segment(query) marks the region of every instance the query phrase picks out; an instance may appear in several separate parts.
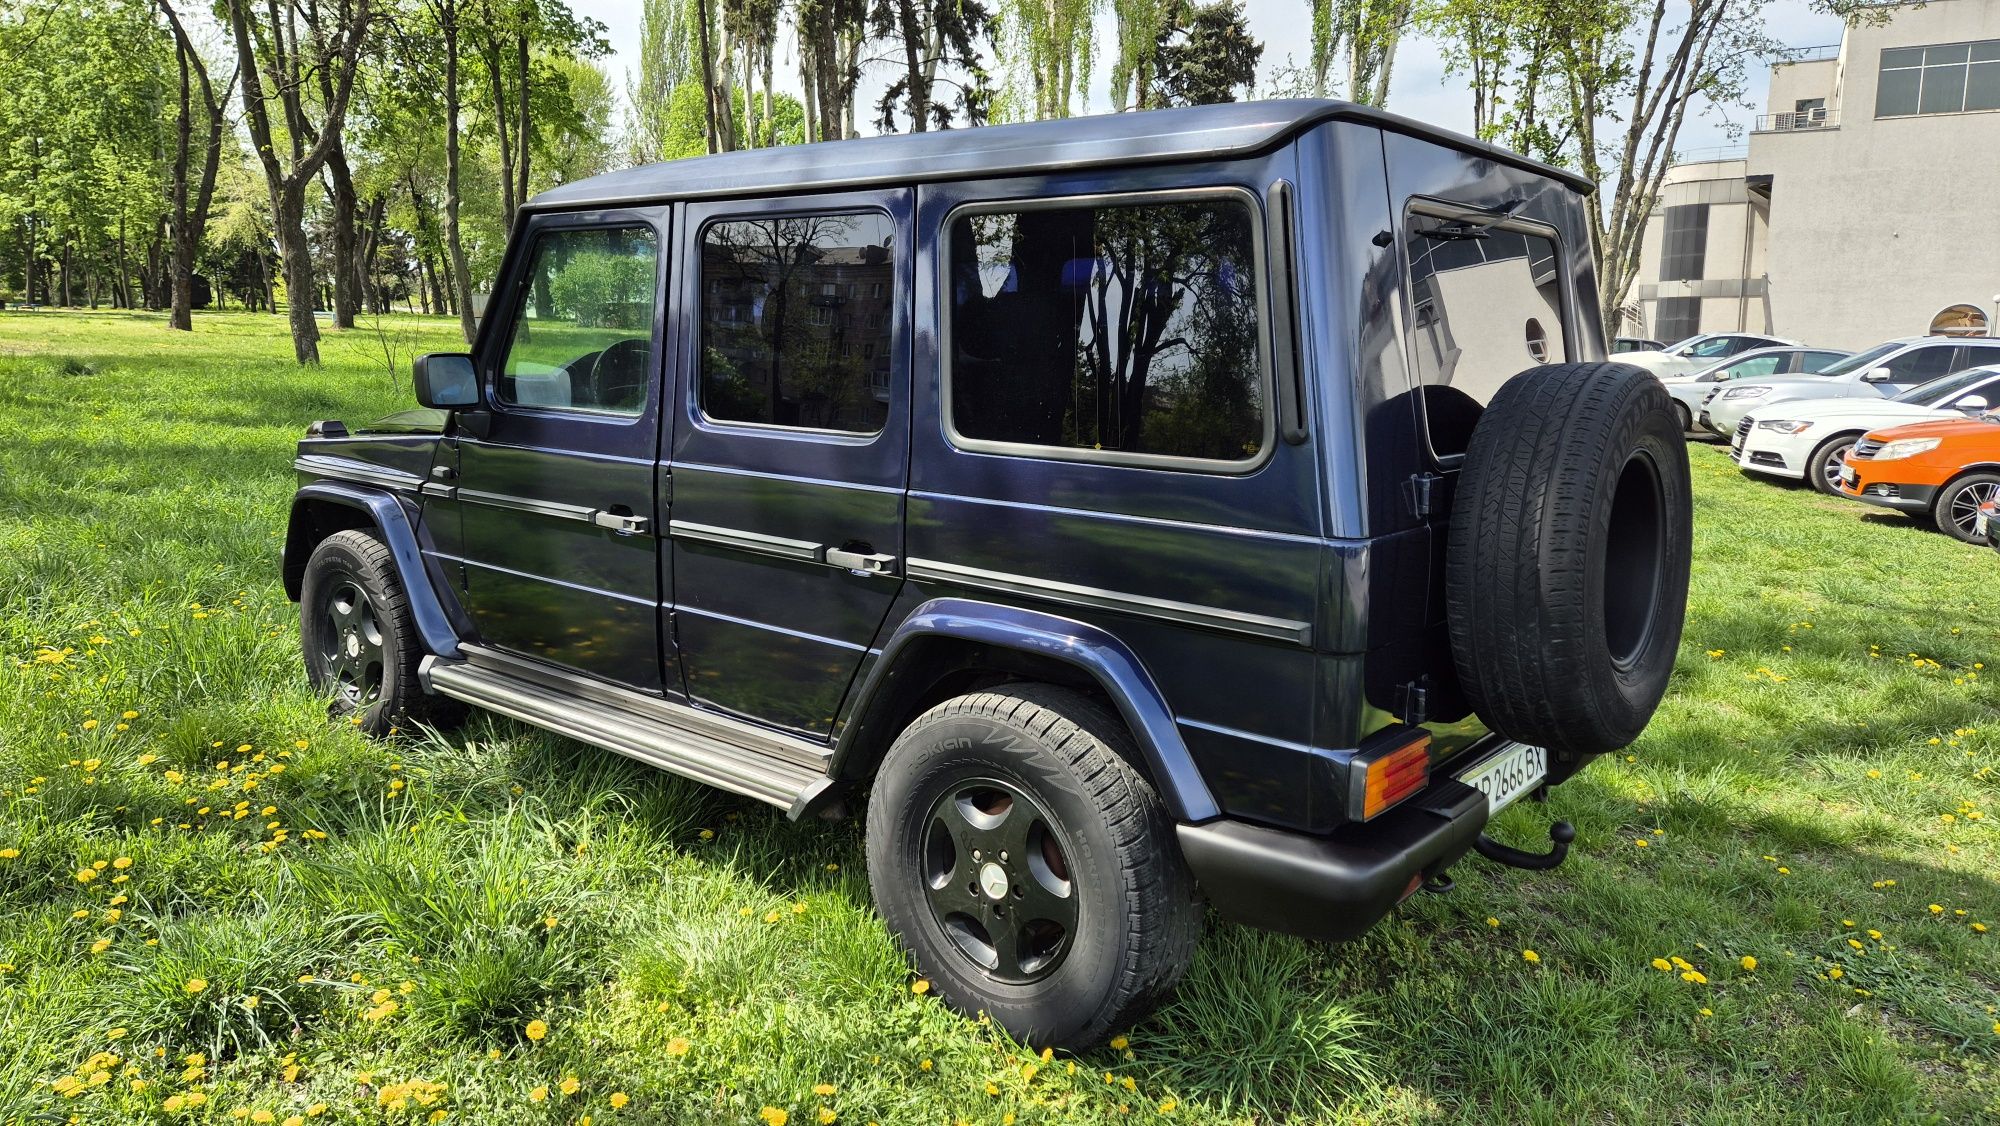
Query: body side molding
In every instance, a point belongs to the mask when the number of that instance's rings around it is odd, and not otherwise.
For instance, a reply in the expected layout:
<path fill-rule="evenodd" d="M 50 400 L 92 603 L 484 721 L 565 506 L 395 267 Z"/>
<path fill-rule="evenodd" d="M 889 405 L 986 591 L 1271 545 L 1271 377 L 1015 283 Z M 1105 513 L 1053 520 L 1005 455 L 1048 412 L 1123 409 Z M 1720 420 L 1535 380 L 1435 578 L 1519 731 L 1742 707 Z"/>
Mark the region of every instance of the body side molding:
<path fill-rule="evenodd" d="M 1172 713 L 1157 684 L 1129 648 L 1108 632 L 1086 623 L 1043 612 L 961 598 L 938 598 L 920 604 L 894 631 L 861 687 L 852 714 L 857 718 L 842 731 L 828 771 L 835 777 L 847 777 L 865 741 L 876 737 L 875 728 L 898 717 L 875 714 L 893 697 L 892 684 L 929 639 L 958 640 L 1052 658 L 1089 674 L 1105 691 L 1127 724 L 1171 813 L 1180 823 L 1201 822 L 1220 816 L 1221 812 L 1183 742 Z M 895 734 L 883 731 L 884 743 Z"/>
<path fill-rule="evenodd" d="M 399 500 L 386 492 L 340 482 L 318 481 L 300 487 L 294 498 L 290 522 L 295 529 L 300 519 L 302 505 L 315 502 L 330 503 L 365 511 L 392 553 L 422 642 L 427 651 L 447 659 L 460 656 L 459 641 L 425 567 L 415 533 Z M 288 534 L 287 549 L 289 553 L 292 536 Z"/>

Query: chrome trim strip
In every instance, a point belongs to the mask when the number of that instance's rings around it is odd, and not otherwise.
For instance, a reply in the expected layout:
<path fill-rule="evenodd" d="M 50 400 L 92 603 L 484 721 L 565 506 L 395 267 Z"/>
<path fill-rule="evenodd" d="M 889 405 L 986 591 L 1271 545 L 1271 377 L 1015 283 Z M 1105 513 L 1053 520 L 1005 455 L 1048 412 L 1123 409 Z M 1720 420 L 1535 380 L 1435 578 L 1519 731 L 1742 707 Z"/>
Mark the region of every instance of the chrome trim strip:
<path fill-rule="evenodd" d="M 679 520 L 669 520 L 668 533 L 671 538 L 717 545 L 756 553 L 814 562 L 823 562 L 824 545 L 811 541 L 801 540 L 738 529 Z"/>
<path fill-rule="evenodd" d="M 322 454 L 298 455 L 293 462 L 296 471 L 399 490 L 412 491 L 423 485 L 423 478 L 417 475 L 352 459 Z"/>
<path fill-rule="evenodd" d="M 523 512 L 555 518 L 589 523 L 596 509 L 573 504 L 460 488 L 457 494 L 458 499 L 466 503 Z"/>
<path fill-rule="evenodd" d="M 673 607 L 675 613 L 691 615 L 742 627 L 786 636 L 818 644 L 859 653 L 869 652 L 868 646 L 757 621 L 697 608 L 681 602 Z"/>
<path fill-rule="evenodd" d="M 662 468 L 676 472 L 708 472 L 722 475 L 811 485 L 865 492 L 899 494 L 906 492 L 902 485 L 884 485 L 764 471 L 704 462 L 676 461 L 670 465 L 663 461 Z M 794 428 L 780 427 L 776 429 L 796 433 L 813 434 L 817 432 Z"/>
<path fill-rule="evenodd" d="M 455 486 L 434 482 L 427 481 L 421 485 L 420 490 L 423 496 L 441 499 L 451 499 L 455 497 L 457 491 Z"/>
<path fill-rule="evenodd" d="M 437 558 L 451 560 L 465 566 L 477 568 L 531 581 L 544 583 L 583 593 L 632 603 L 657 609 L 663 604 L 655 600 L 522 571 L 466 557 L 438 553 Z"/>
<path fill-rule="evenodd" d="M 912 557 L 906 564 L 906 574 L 913 579 L 949 582 L 992 589 L 1089 608 L 1130 614 L 1220 631 L 1264 637 L 1309 647 L 1312 627 L 1310 622 L 1256 614 L 1028 577 Z"/>
<path fill-rule="evenodd" d="M 1083 518 L 1175 530 L 1184 530 L 1294 544 L 1317 548 L 1328 546 L 1328 541 L 1315 534 L 1275 531 L 1235 525 L 1226 525 L 1067 507 L 1045 503 L 911 489 L 910 498 L 936 503 L 958 503 L 995 506 L 1048 515 Z"/>

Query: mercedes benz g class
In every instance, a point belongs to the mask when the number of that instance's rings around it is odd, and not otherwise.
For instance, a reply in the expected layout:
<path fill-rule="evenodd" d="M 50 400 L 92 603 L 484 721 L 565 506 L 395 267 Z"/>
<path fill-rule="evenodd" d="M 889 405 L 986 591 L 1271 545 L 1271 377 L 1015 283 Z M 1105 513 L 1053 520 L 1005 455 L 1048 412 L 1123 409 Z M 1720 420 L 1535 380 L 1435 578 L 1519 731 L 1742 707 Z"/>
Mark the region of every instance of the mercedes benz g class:
<path fill-rule="evenodd" d="M 317 422 L 297 449 L 298 488 L 283 562 L 312 683 L 371 732 L 468 703 L 804 816 L 865 811 L 868 874 L 879 911 L 947 1002 L 1039 1043 L 1086 1044 L 1143 1015 L 1182 975 L 1208 904 L 1226 919 L 1327 940 L 1357 935 L 1472 849 L 1526 868 L 1560 860 L 1568 826 L 1547 854 L 1512 850 L 1483 836 L 1492 812 L 1638 737 L 1662 697 L 1680 637 L 1689 567 L 1690 485 L 1680 423 L 1654 377 L 1604 360 L 1587 214 L 1589 185 L 1569 173 L 1372 109 L 1325 101 L 1272 101 L 773 148 L 616 172 L 554 189 L 525 205 L 471 354 L 423 356 L 413 374 L 425 413 L 371 428 Z"/>

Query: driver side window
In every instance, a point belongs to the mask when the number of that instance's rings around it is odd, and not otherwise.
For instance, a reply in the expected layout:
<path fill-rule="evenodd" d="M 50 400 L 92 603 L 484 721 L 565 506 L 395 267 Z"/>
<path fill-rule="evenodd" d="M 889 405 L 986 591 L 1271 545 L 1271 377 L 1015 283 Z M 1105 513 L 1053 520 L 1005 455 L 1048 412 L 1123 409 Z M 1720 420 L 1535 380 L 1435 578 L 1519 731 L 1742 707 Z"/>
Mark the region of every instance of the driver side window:
<path fill-rule="evenodd" d="M 529 268 L 519 284 L 514 315 L 496 389 L 499 401 L 520 407 L 594 411 L 635 417 L 644 412 L 654 367 L 651 345 L 656 302 L 658 253 L 655 233 L 647 226 L 558 230 L 537 237 Z"/>

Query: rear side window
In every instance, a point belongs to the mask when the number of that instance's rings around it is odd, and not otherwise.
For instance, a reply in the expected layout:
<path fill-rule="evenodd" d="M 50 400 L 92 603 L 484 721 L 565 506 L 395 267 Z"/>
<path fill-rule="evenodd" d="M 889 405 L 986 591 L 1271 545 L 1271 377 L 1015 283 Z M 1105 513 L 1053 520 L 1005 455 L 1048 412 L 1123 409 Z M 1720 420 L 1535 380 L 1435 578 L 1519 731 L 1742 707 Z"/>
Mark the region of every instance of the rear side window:
<path fill-rule="evenodd" d="M 1888 382 L 1899 384 L 1919 384 L 1950 373 L 1956 369 L 1955 358 L 1961 351 L 1957 346 L 1941 345 L 1918 348 L 1890 360 L 1885 365 L 1891 373 Z"/>
<path fill-rule="evenodd" d="M 1536 364 L 1568 361 L 1561 260 L 1554 240 L 1538 234 L 1496 227 L 1477 229 L 1478 220 L 1464 221 L 1419 213 L 1410 216 L 1407 243 L 1410 264 L 1414 369 L 1432 449 L 1440 458 L 1464 453 L 1480 411 L 1505 380 Z"/>
<path fill-rule="evenodd" d="M 657 274 L 657 241 L 649 226 L 560 230 L 544 233 L 536 238 L 527 276 L 523 277 L 496 390 L 500 401 L 523 407 L 638 415 L 644 411 L 654 366 L 651 350 Z"/>
<path fill-rule="evenodd" d="M 894 228 L 886 215 L 871 213 L 795 215 L 716 222 L 703 230 L 701 250 L 700 405 L 706 416 L 719 421 L 866 434 L 881 431 L 889 411 L 895 266 Z"/>
<path fill-rule="evenodd" d="M 1238 464 L 1255 460 L 1270 442 L 1254 212 L 1246 200 L 1230 197 L 965 210 L 949 220 L 948 415 L 954 434 L 969 446 L 1037 447 L 1126 464 L 1173 458 Z"/>

